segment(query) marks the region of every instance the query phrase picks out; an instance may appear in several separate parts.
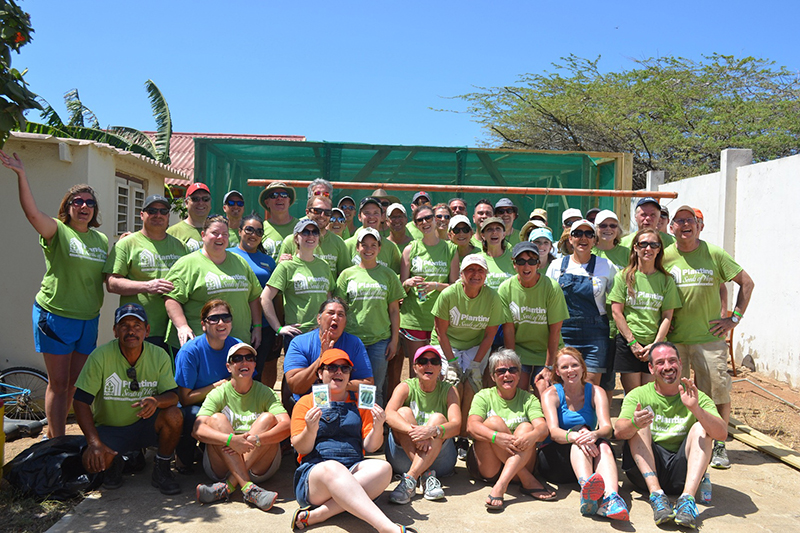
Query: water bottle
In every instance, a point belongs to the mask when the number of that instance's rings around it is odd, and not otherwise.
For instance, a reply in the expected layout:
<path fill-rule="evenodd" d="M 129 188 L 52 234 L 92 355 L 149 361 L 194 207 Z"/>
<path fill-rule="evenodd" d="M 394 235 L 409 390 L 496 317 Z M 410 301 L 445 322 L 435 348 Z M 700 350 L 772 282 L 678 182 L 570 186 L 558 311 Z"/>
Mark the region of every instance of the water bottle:
<path fill-rule="evenodd" d="M 705 473 L 701 482 L 699 489 L 700 494 L 699 501 L 704 504 L 710 504 L 712 496 L 712 486 L 709 473 Z"/>
<path fill-rule="evenodd" d="M 424 289 L 418 288 L 417 290 L 418 298 L 420 302 L 425 302 L 427 299 L 427 291 Z"/>

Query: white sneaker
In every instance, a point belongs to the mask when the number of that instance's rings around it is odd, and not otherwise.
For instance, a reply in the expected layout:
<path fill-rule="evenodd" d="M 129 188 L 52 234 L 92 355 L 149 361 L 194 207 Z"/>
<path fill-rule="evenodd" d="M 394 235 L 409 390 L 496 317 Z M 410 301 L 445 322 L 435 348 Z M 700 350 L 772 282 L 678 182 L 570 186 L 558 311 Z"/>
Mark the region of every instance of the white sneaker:
<path fill-rule="evenodd" d="M 424 498 L 428 500 L 438 500 L 444 498 L 445 495 L 441 485 L 441 482 L 436 478 L 434 470 L 430 470 L 421 475 L 421 482 L 424 492 Z"/>

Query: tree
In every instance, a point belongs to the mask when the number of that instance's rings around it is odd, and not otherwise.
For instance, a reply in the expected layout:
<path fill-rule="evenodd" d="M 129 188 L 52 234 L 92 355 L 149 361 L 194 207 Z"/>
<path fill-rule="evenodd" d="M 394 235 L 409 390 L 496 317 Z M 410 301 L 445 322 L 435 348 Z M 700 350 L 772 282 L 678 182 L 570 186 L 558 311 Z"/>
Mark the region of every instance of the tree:
<path fill-rule="evenodd" d="M 26 13 L 12 0 L 0 0 L 0 147 L 2 147 L 11 130 L 24 127 L 26 122 L 24 112 L 29 109 L 42 109 L 36 99 L 37 95 L 29 90 L 23 77 L 27 70 L 21 72 L 11 66 L 12 60 L 11 52 L 15 50 L 19 55 L 20 48 L 31 41 L 31 36 L 34 31 L 30 23 L 30 16 Z"/>
<path fill-rule="evenodd" d="M 751 148 L 756 162 L 797 154 L 800 142 L 800 76 L 782 67 L 776 70 L 772 61 L 750 57 L 740 59 L 715 53 L 698 61 L 671 57 L 634 60 L 634 68 L 616 73 L 602 73 L 598 66 L 600 59 L 590 60 L 570 55 L 554 65 L 556 72 L 522 75 L 515 86 L 481 88 L 476 92 L 458 96 L 469 103 L 467 111 L 489 132 L 489 144 L 507 148 L 577 151 L 631 152 L 634 157 L 634 187 L 643 187 L 647 170 L 666 170 L 671 180 L 719 170 L 719 152 L 727 148 Z"/>

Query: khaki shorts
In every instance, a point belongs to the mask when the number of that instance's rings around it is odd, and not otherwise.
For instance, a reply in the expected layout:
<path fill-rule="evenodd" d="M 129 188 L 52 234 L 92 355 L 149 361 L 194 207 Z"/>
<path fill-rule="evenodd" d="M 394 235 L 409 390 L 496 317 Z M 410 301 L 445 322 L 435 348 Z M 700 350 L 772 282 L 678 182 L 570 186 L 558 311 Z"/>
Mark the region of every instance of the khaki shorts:
<path fill-rule="evenodd" d="M 730 403 L 731 399 L 732 380 L 727 371 L 728 349 L 726 342 L 721 340 L 702 344 L 689 345 L 685 344 L 676 344 L 683 368 L 682 377 L 690 377 L 690 368 L 695 372 L 695 383 L 698 389 L 710 396 L 716 405 Z"/>
<path fill-rule="evenodd" d="M 254 474 L 251 469 L 248 473 L 252 482 L 258 484 L 271 478 L 278 470 L 281 464 L 281 450 L 278 449 L 270 466 L 265 473 L 258 475 Z M 230 471 L 221 476 L 216 475 L 211 465 L 210 459 L 208 455 L 208 450 L 209 446 L 207 445 L 204 451 L 203 460 L 203 467 L 207 476 L 216 482 L 225 482 L 230 476 Z"/>

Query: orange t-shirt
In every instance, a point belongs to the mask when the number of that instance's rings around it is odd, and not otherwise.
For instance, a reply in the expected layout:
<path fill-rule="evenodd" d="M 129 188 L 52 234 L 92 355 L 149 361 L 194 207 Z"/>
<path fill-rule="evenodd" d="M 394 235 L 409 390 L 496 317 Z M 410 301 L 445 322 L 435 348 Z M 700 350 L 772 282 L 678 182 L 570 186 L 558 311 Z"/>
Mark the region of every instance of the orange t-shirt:
<path fill-rule="evenodd" d="M 293 408 L 291 422 L 290 431 L 292 437 L 300 434 L 307 426 L 305 419 L 306 414 L 310 409 L 314 407 L 312 394 L 307 394 L 299 399 Z M 362 439 L 366 438 L 373 428 L 373 419 L 371 410 L 363 409 L 358 410 L 362 420 Z M 356 403 L 349 394 L 346 403 Z M 298 455 L 298 463 L 301 463 L 304 455 Z"/>

